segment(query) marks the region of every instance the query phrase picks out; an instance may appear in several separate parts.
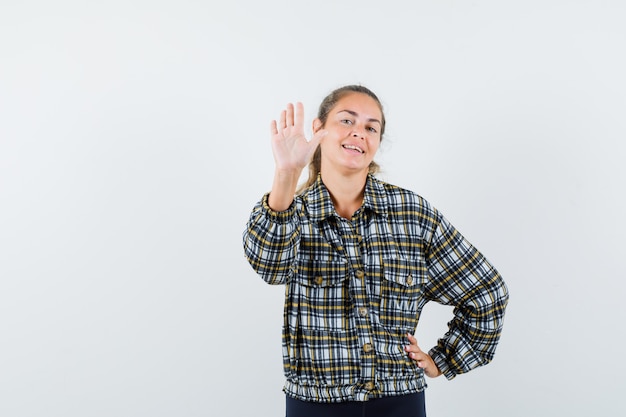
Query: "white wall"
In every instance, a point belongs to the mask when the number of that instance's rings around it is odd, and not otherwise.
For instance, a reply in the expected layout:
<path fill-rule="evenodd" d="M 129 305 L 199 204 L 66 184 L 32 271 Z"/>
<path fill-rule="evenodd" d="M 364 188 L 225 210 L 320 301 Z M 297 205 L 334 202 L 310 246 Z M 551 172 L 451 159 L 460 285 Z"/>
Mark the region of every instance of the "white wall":
<path fill-rule="evenodd" d="M 384 179 L 417 191 L 434 204 L 498 267 L 510 287 L 511 298 L 501 342 L 494 363 L 448 382 L 442 378 L 430 381 L 426 405 L 431 416 L 623 415 L 624 270 L 626 119 L 626 6 L 620 0 L 432 1 L 143 1 L 2 1 L 0 20 L 0 416 L 281 416 L 284 408 L 280 337 L 283 288 L 264 285 L 244 260 L 240 237 L 252 205 L 270 186 L 273 167 L 267 127 L 288 101 L 304 101 L 309 124 L 322 97 L 335 87 L 360 82 L 375 90 L 385 104 L 389 130 L 380 155 Z M 450 310 L 428 305 L 417 335 L 425 346 L 443 334 Z"/>

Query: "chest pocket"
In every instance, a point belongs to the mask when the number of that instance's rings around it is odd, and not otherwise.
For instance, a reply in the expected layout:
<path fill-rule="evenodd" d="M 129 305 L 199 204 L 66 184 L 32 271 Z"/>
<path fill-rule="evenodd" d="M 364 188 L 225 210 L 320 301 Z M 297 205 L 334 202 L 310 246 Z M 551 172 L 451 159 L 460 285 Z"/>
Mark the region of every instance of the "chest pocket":
<path fill-rule="evenodd" d="M 412 334 L 416 326 L 420 310 L 424 303 L 424 288 L 427 281 L 427 271 L 425 262 L 420 259 L 387 258 L 383 260 L 383 274 L 380 307 L 380 318 L 383 325 L 390 328 L 399 329 L 403 332 L 410 331 Z"/>
<path fill-rule="evenodd" d="M 299 260 L 293 279 L 291 299 L 297 307 L 298 322 L 303 328 L 311 330 L 323 330 L 337 332 L 344 332 L 346 311 L 351 303 L 348 288 L 348 281 L 350 270 L 348 263 L 344 261 Z"/>

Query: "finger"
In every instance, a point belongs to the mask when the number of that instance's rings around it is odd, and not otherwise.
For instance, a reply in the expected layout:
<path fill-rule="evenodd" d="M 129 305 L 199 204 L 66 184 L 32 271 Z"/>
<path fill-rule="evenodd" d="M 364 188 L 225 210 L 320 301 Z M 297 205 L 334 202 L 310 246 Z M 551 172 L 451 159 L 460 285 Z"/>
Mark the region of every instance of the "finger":
<path fill-rule="evenodd" d="M 286 126 L 293 126 L 294 124 L 294 107 L 292 103 L 287 104 L 286 112 Z"/>
<path fill-rule="evenodd" d="M 417 351 L 421 351 L 421 349 L 419 347 L 417 339 L 412 335 L 409 333 L 407 333 L 407 338 L 410 344 L 409 346 L 411 350 Z"/>
<path fill-rule="evenodd" d="M 420 351 L 421 352 L 413 352 L 409 353 L 409 357 L 415 361 L 418 366 L 424 368 L 428 366 L 430 362 L 431 359 L 429 355 L 425 353 Z"/>
<path fill-rule="evenodd" d="M 274 120 L 272 120 L 270 126 L 270 131 L 272 135 L 276 135 L 278 134 L 277 125 L 276 121 Z"/>
<path fill-rule="evenodd" d="M 286 127 L 286 112 L 284 109 L 281 113 L 280 118 L 280 127 L 281 129 L 285 129 Z"/>
<path fill-rule="evenodd" d="M 416 352 L 412 352 L 407 356 L 415 362 L 418 367 L 422 368 L 426 366 L 427 366 L 427 356 L 421 352 L 417 353 Z"/>
<path fill-rule="evenodd" d="M 405 351 L 410 354 L 418 354 L 423 353 L 419 347 L 415 345 L 410 345 L 405 347 Z"/>
<path fill-rule="evenodd" d="M 410 359 L 417 360 L 421 358 L 424 353 L 417 346 L 413 345 L 408 345 L 410 346 L 405 346 L 405 351 L 407 355 Z"/>
<path fill-rule="evenodd" d="M 304 124 L 304 108 L 302 103 L 301 102 L 297 102 L 295 107 L 295 111 L 294 126 L 297 129 L 302 129 Z"/>

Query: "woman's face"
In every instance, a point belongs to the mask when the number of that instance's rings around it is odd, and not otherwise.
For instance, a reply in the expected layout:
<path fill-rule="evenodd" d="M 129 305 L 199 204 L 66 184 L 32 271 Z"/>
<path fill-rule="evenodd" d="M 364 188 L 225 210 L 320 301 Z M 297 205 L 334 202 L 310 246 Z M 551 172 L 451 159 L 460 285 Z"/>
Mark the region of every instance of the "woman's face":
<path fill-rule="evenodd" d="M 340 99 L 329 113 L 324 127 L 319 119 L 315 120 L 313 125 L 314 131 L 324 128 L 328 133 L 320 142 L 322 167 L 323 172 L 329 167 L 346 172 L 356 172 L 368 170 L 381 142 L 382 114 L 377 101 L 366 94 L 354 92 L 347 95 Z"/>

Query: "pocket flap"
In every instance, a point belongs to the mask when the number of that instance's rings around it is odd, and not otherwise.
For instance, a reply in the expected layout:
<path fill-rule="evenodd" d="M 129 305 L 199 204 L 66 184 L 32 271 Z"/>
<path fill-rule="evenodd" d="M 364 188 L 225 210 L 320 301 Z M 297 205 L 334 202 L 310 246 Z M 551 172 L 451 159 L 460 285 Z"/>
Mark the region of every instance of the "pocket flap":
<path fill-rule="evenodd" d="M 295 275 L 295 279 L 300 283 L 307 286 L 316 287 L 324 287 L 337 285 L 348 278 L 349 270 L 349 264 L 345 261 L 332 261 L 310 260 L 299 260 Z"/>
<path fill-rule="evenodd" d="M 384 278 L 399 285 L 407 287 L 412 287 L 420 285 L 424 285 L 427 281 L 427 268 L 424 260 L 418 259 L 411 259 L 392 257 L 394 258 L 384 258 L 383 261 Z"/>

